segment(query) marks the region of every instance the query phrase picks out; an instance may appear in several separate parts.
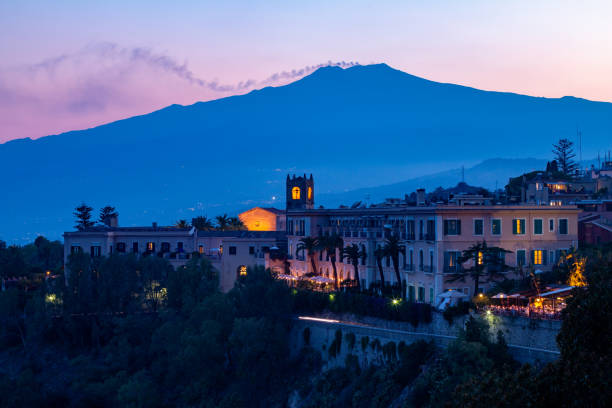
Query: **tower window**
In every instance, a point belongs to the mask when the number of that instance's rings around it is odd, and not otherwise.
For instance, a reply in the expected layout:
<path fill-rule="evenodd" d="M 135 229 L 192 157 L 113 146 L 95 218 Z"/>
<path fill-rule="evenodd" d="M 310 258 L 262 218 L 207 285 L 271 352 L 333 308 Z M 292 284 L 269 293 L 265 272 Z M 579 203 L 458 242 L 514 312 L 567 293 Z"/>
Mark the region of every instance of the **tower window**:
<path fill-rule="evenodd" d="M 308 187 L 307 194 L 307 196 L 308 200 L 312 200 L 312 194 L 313 192 L 312 187 Z"/>
<path fill-rule="evenodd" d="M 297 200 L 299 200 L 301 195 L 301 192 L 299 187 L 293 187 L 292 190 L 292 199 Z"/>

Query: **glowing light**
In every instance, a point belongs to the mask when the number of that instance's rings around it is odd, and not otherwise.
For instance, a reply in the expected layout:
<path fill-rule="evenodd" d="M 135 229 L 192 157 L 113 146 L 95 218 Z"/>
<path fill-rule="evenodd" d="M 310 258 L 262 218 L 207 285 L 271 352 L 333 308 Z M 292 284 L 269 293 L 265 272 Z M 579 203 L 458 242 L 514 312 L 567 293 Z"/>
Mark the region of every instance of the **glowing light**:
<path fill-rule="evenodd" d="M 396 305 L 400 304 L 401 300 L 399 299 L 392 299 L 391 303 L 394 305 Z"/>
<path fill-rule="evenodd" d="M 305 320 L 322 322 L 329 323 L 338 323 L 341 321 L 332 319 L 319 318 L 303 316 L 299 316 L 298 319 L 301 320 Z"/>
<path fill-rule="evenodd" d="M 576 258 L 576 261 L 573 263 L 572 268 L 568 282 L 570 286 L 578 287 L 582 287 L 587 286 L 586 278 L 584 276 L 584 272 L 587 259 L 585 258 Z"/>
<path fill-rule="evenodd" d="M 335 299 L 335 295 L 332 293 L 329 294 L 329 299 L 330 301 L 334 301 Z"/>
<path fill-rule="evenodd" d="M 297 200 L 299 200 L 301 196 L 301 191 L 299 187 L 293 187 L 292 192 L 292 199 Z"/>
<path fill-rule="evenodd" d="M 246 265 L 241 265 L 239 268 L 239 272 L 240 276 L 246 276 L 247 274 L 247 269 Z"/>
<path fill-rule="evenodd" d="M 481 293 L 477 296 L 479 296 L 479 298 L 483 298 L 484 297 L 483 293 Z"/>
<path fill-rule="evenodd" d="M 478 265 L 482 265 L 483 263 L 483 254 L 482 252 L 478 252 Z"/>
<path fill-rule="evenodd" d="M 307 194 L 307 196 L 308 200 L 312 200 L 312 187 L 308 187 Z"/>

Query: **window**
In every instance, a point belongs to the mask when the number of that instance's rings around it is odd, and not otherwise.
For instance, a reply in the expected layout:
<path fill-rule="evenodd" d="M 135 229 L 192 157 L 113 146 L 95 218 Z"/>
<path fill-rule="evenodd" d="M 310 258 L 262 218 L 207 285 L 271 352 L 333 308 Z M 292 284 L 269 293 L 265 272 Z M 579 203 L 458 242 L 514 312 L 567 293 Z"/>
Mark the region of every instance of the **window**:
<path fill-rule="evenodd" d="M 516 235 L 524 235 L 525 233 L 525 219 L 513 219 L 512 223 L 513 229 L 513 234 Z"/>
<path fill-rule="evenodd" d="M 423 287 L 419 287 L 418 290 L 418 301 L 420 302 L 424 302 L 425 300 L 425 288 Z"/>
<path fill-rule="evenodd" d="M 247 266 L 245 265 L 240 265 L 238 268 L 238 272 L 239 276 L 246 276 L 247 274 Z"/>
<path fill-rule="evenodd" d="M 138 253 L 139 249 L 138 244 L 138 242 L 133 242 L 132 248 L 132 252 L 134 253 Z"/>
<path fill-rule="evenodd" d="M 161 245 L 161 252 L 164 253 L 170 252 L 170 243 L 168 242 L 162 242 Z"/>
<path fill-rule="evenodd" d="M 184 252 L 183 242 L 177 242 L 177 252 L 181 253 Z"/>
<path fill-rule="evenodd" d="M 427 220 L 426 235 L 426 239 L 429 240 L 435 240 L 435 220 Z"/>
<path fill-rule="evenodd" d="M 429 297 L 430 303 L 433 303 L 434 301 L 434 290 L 435 289 L 431 288 L 430 289 Z"/>
<path fill-rule="evenodd" d="M 549 264 L 554 265 L 555 263 L 555 255 L 554 251 L 550 250 L 549 253 Z"/>
<path fill-rule="evenodd" d="M 480 236 L 483 235 L 483 220 L 481 219 L 475 219 L 474 222 L 474 235 Z"/>
<path fill-rule="evenodd" d="M 424 225 L 423 220 L 419 220 L 419 238 L 421 241 L 424 237 Z"/>
<path fill-rule="evenodd" d="M 312 200 L 312 198 L 313 192 L 312 187 L 308 187 L 307 192 L 307 198 L 308 200 Z"/>
<path fill-rule="evenodd" d="M 77 244 L 73 244 L 72 246 L 71 244 L 70 253 L 72 254 L 76 254 L 81 253 L 81 247 Z"/>
<path fill-rule="evenodd" d="M 410 249 L 409 254 L 409 264 L 411 268 L 414 264 L 413 253 L 413 249 Z"/>
<path fill-rule="evenodd" d="M 229 249 L 229 255 L 236 255 L 237 251 L 236 247 L 234 246 L 230 246 Z"/>
<path fill-rule="evenodd" d="M 93 257 L 97 257 L 101 256 L 101 246 L 91 246 L 90 252 L 91 250 L 91 256 Z"/>
<path fill-rule="evenodd" d="M 460 270 L 460 266 L 458 261 L 461 253 L 457 251 L 444 251 L 444 273 L 455 273 Z"/>
<path fill-rule="evenodd" d="M 545 256 L 544 251 L 540 250 L 534 250 L 533 253 L 533 265 L 541 265 L 545 264 L 544 259 L 545 259 L 544 256 Z"/>
<path fill-rule="evenodd" d="M 424 257 L 423 250 L 419 250 L 419 268 L 422 272 L 424 265 Z"/>
<path fill-rule="evenodd" d="M 125 253 L 126 251 L 126 244 L 122 242 L 120 242 L 116 244 L 116 246 L 117 252 L 121 253 Z"/>
<path fill-rule="evenodd" d="M 301 192 L 299 187 L 293 187 L 292 190 L 292 199 L 295 200 L 299 200 L 301 195 Z"/>
<path fill-rule="evenodd" d="M 516 265 L 520 267 L 520 266 L 524 266 L 526 262 L 526 251 L 524 250 L 517 250 L 516 253 Z"/>
<path fill-rule="evenodd" d="M 254 255 L 255 253 L 255 247 L 253 246 L 249 246 L 249 253 L 250 255 Z"/>
<path fill-rule="evenodd" d="M 430 272 L 433 272 L 434 260 L 434 254 L 432 250 L 430 250 L 429 254 L 430 256 L 429 263 L 431 270 L 430 268 Z"/>
<path fill-rule="evenodd" d="M 550 218 L 552 219 L 549 219 L 549 232 L 554 232 L 554 219 Z"/>
<path fill-rule="evenodd" d="M 494 235 L 501 235 L 502 232 L 502 228 L 501 219 L 492 219 L 491 222 L 491 234 Z"/>
<path fill-rule="evenodd" d="M 199 245 L 198 250 L 199 254 L 203 254 L 204 253 L 204 249 L 203 245 Z"/>
<path fill-rule="evenodd" d="M 415 287 L 413 286 L 409 286 L 408 289 L 408 295 L 409 301 L 413 302 L 415 299 Z"/>
<path fill-rule="evenodd" d="M 444 220 L 444 235 L 461 235 L 461 221 L 459 220 Z"/>
<path fill-rule="evenodd" d="M 146 244 L 147 252 L 154 252 L 155 250 L 155 246 L 154 242 L 147 242 Z"/>
<path fill-rule="evenodd" d="M 558 226 L 559 234 L 563 235 L 567 235 L 568 233 L 568 220 L 566 219 L 559 219 L 558 224 Z"/>
<path fill-rule="evenodd" d="M 543 234 L 543 220 L 541 219 L 534 219 L 534 233 L 535 235 L 539 235 Z"/>

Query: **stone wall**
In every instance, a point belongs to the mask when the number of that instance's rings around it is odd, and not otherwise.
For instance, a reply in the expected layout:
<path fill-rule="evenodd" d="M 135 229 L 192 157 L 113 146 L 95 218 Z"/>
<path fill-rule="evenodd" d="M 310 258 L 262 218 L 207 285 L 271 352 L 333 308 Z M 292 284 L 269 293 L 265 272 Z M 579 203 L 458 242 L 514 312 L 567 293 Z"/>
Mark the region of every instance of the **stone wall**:
<path fill-rule="evenodd" d="M 308 327 L 310 331 L 310 345 L 320 352 L 330 368 L 337 364 L 342 365 L 347 354 L 355 354 L 363 363 L 374 360 L 380 362 L 383 358 L 382 353 L 371 345 L 376 338 L 381 345 L 392 341 L 397 344 L 402 341 L 408 344 L 419 340 L 432 341 L 444 348 L 456 338 L 459 331 L 464 325 L 468 317 L 456 318 L 451 326 L 439 313 L 434 313 L 432 323 L 415 327 L 408 323 L 390 321 L 379 319 L 349 315 L 318 315 L 317 318 L 328 319 L 334 321 L 321 321 L 296 319 L 291 335 L 292 349 L 297 350 L 304 346 L 304 329 Z M 520 317 L 511 318 L 485 314 L 481 316 L 490 323 L 492 337 L 501 329 L 508 344 L 510 352 L 518 361 L 533 363 L 555 361 L 559 355 L 556 338 L 562 322 L 555 321 L 532 320 Z M 334 340 L 338 329 L 342 334 L 342 342 L 340 352 L 335 358 L 329 358 L 329 348 Z M 353 349 L 349 350 L 346 337 L 347 333 L 354 333 L 356 341 Z M 367 336 L 369 340 L 367 348 L 363 349 L 361 345 L 361 339 Z"/>

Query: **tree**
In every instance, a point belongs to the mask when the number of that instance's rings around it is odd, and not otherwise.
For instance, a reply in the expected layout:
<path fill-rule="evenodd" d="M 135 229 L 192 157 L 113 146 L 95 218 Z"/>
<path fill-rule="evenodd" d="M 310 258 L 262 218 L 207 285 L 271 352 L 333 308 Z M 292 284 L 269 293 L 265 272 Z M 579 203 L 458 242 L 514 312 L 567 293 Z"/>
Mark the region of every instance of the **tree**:
<path fill-rule="evenodd" d="M 226 213 L 222 215 L 216 216 L 215 218 L 217 225 L 217 229 L 223 231 L 228 229 L 229 223 L 229 218 Z"/>
<path fill-rule="evenodd" d="M 296 256 L 305 251 L 310 261 L 313 273 L 317 274 L 317 270 L 315 260 L 315 255 L 319 244 L 319 240 L 315 237 L 305 237 L 300 239 L 300 241 L 297 246 L 296 251 Z"/>
<path fill-rule="evenodd" d="M 229 229 L 232 230 L 245 230 L 247 229 L 243 222 L 237 217 L 229 217 L 228 219 Z"/>
<path fill-rule="evenodd" d="M 175 223 L 175 227 L 178 228 L 184 228 L 182 229 L 188 228 L 190 227 L 189 223 L 185 220 L 184 219 L 180 219 Z"/>
<path fill-rule="evenodd" d="M 192 219 L 192 225 L 198 230 L 205 231 L 209 231 L 214 229 L 214 225 L 212 221 L 205 216 L 199 216 L 197 217 Z"/>
<path fill-rule="evenodd" d="M 464 281 L 466 277 L 471 277 L 474 281 L 474 296 L 478 293 L 479 286 L 481 278 L 485 277 L 490 281 L 500 276 L 502 272 L 509 270 L 510 268 L 505 262 L 505 254 L 512 252 L 499 247 L 488 246 L 484 240 L 463 251 L 457 261 L 462 267 L 458 271 L 447 278 L 447 282 Z M 464 268 L 463 264 L 471 262 L 471 266 Z"/>
<path fill-rule="evenodd" d="M 405 257 L 405 248 L 400 242 L 400 238 L 394 234 L 385 240 L 385 243 L 383 248 L 385 255 L 390 257 L 392 262 L 396 277 L 396 278 L 401 290 L 403 286 L 399 269 L 399 255 L 403 253 Z"/>
<path fill-rule="evenodd" d="M 359 262 L 362 257 L 362 252 L 357 244 L 352 244 L 352 245 L 344 247 L 342 251 L 342 259 L 347 258 L 346 259 L 350 260 L 354 268 L 355 276 L 356 281 L 357 279 L 357 286 L 360 291 L 361 289 L 360 283 L 359 268 Z"/>
<path fill-rule="evenodd" d="M 381 292 L 384 292 L 385 288 L 385 281 L 382 260 L 385 256 L 385 249 L 379 246 L 375 249 L 374 254 L 379 272 L 381 283 Z"/>
<path fill-rule="evenodd" d="M 118 217 L 118 213 L 115 208 L 116 207 L 109 206 L 107 205 L 100 210 L 99 218 L 99 222 L 105 224 L 107 224 L 109 219 L 114 217 Z"/>
<path fill-rule="evenodd" d="M 91 221 L 91 213 L 94 209 L 83 202 L 80 206 L 76 207 L 75 212 L 73 213 L 77 220 L 75 227 L 77 230 L 81 231 L 94 226 L 94 222 Z"/>
<path fill-rule="evenodd" d="M 343 249 L 343 242 L 341 237 L 334 233 L 331 235 L 327 235 L 319 238 L 319 248 L 325 251 L 330 260 L 332 267 L 334 278 L 335 289 L 339 291 L 339 284 L 336 265 L 336 249 Z"/>
<path fill-rule="evenodd" d="M 557 144 L 553 144 L 553 149 L 552 151 L 555 156 L 559 169 L 565 176 L 570 177 L 574 175 L 575 171 L 578 166 L 574 161 L 575 155 L 573 148 L 573 142 L 568 139 L 563 138 L 559 140 Z"/>

